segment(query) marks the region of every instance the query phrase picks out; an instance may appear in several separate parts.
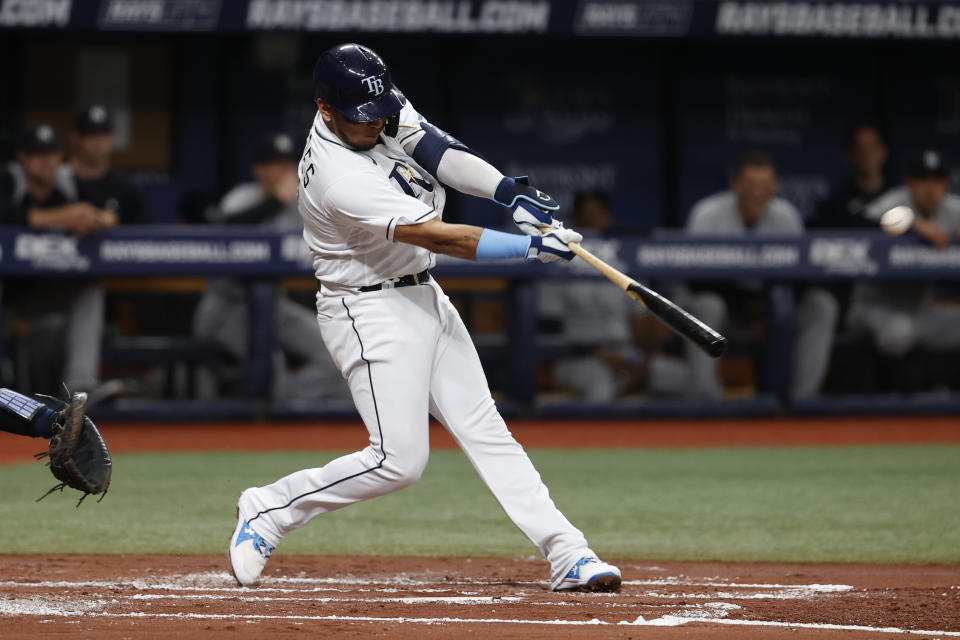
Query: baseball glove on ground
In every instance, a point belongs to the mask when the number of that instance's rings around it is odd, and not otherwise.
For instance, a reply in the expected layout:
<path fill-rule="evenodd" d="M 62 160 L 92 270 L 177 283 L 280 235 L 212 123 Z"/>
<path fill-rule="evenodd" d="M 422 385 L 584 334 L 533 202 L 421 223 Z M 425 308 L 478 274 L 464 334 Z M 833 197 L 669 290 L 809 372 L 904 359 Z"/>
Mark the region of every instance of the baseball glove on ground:
<path fill-rule="evenodd" d="M 85 414 L 87 395 L 83 393 L 75 393 L 58 415 L 54 423 L 48 451 L 36 455 L 38 459 L 49 456 L 51 473 L 60 481 L 37 501 L 56 491 L 68 486 L 84 493 L 78 502 L 77 506 L 90 494 L 101 494 L 101 501 L 110 485 L 112 462 L 108 448 L 93 422 Z"/>

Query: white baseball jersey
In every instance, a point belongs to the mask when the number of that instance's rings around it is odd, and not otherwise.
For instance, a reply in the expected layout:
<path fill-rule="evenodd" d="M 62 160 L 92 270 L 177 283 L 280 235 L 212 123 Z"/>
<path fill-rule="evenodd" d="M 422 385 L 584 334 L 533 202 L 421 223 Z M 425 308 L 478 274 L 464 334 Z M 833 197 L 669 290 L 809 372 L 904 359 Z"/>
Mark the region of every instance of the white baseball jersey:
<path fill-rule="evenodd" d="M 314 120 L 300 165 L 299 211 L 304 223 L 304 238 L 310 250 L 315 273 L 324 294 L 341 295 L 362 286 L 380 283 L 392 278 L 423 271 L 436 264 L 433 252 L 413 245 L 393 242 L 394 231 L 399 225 L 420 223 L 442 215 L 446 194 L 440 182 L 420 167 L 410 154 L 424 132 L 420 127 L 421 117 L 408 100 L 400 114 L 400 128 L 396 139 L 382 134 L 377 145 L 369 151 L 358 151 L 345 146 L 327 126 L 318 112 Z"/>

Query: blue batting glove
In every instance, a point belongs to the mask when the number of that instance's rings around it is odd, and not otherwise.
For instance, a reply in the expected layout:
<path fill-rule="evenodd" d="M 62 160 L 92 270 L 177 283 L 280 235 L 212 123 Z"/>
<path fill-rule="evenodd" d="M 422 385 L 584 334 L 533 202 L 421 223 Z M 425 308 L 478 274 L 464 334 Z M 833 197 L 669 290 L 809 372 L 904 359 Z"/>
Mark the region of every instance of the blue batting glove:
<path fill-rule="evenodd" d="M 559 225 L 548 212 L 559 210 L 559 205 L 551 196 L 531 186 L 526 175 L 514 178 L 505 177 L 500 181 L 493 195 L 493 200 L 514 210 L 513 216 L 515 222 L 522 232 L 528 235 L 542 235 L 536 227 L 548 227 L 555 228 Z"/>
<path fill-rule="evenodd" d="M 545 211 L 554 211 L 559 209 L 559 204 L 549 195 L 529 185 L 529 181 L 527 175 L 514 178 L 505 177 L 500 181 L 493 196 L 493 200 L 505 206 L 514 207 L 520 201 L 526 201 Z"/>
<path fill-rule="evenodd" d="M 537 259 L 543 262 L 569 262 L 575 255 L 568 246 L 569 243 L 578 243 L 582 241 L 582 235 L 571 229 L 560 228 L 545 234 L 541 237 L 537 236 L 530 239 L 530 246 L 527 253 L 527 260 Z"/>
<path fill-rule="evenodd" d="M 550 214 L 525 201 L 521 201 L 514 210 L 512 216 L 514 223 L 524 234 L 532 236 L 539 236 L 549 231 L 563 228 L 563 223 L 550 215 Z"/>

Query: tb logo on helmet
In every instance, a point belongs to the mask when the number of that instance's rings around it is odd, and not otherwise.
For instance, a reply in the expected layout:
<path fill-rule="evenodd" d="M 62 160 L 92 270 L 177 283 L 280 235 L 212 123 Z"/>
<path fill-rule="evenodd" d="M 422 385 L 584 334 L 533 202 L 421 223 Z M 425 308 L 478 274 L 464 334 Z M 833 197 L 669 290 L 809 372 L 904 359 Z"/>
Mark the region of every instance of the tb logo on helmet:
<path fill-rule="evenodd" d="M 369 93 L 373 93 L 377 96 L 384 92 L 384 85 L 383 80 L 374 76 L 369 76 L 362 79 L 363 82 L 366 83 Z"/>

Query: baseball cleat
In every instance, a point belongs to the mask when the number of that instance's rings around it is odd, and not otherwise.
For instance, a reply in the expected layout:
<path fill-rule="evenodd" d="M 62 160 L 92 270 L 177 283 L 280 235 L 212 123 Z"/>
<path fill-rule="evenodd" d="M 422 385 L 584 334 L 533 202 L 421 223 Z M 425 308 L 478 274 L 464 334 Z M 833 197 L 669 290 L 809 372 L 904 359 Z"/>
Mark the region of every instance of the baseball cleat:
<path fill-rule="evenodd" d="M 619 590 L 621 583 L 621 572 L 616 566 L 603 562 L 592 556 L 584 556 L 570 570 L 554 591 L 614 592 Z"/>
<path fill-rule="evenodd" d="M 251 586 L 257 584 L 268 559 L 271 557 L 274 547 L 267 544 L 263 537 L 254 531 L 247 521 L 240 518 L 238 511 L 238 522 L 235 530 L 231 538 L 228 553 L 232 573 L 240 586 Z"/>

